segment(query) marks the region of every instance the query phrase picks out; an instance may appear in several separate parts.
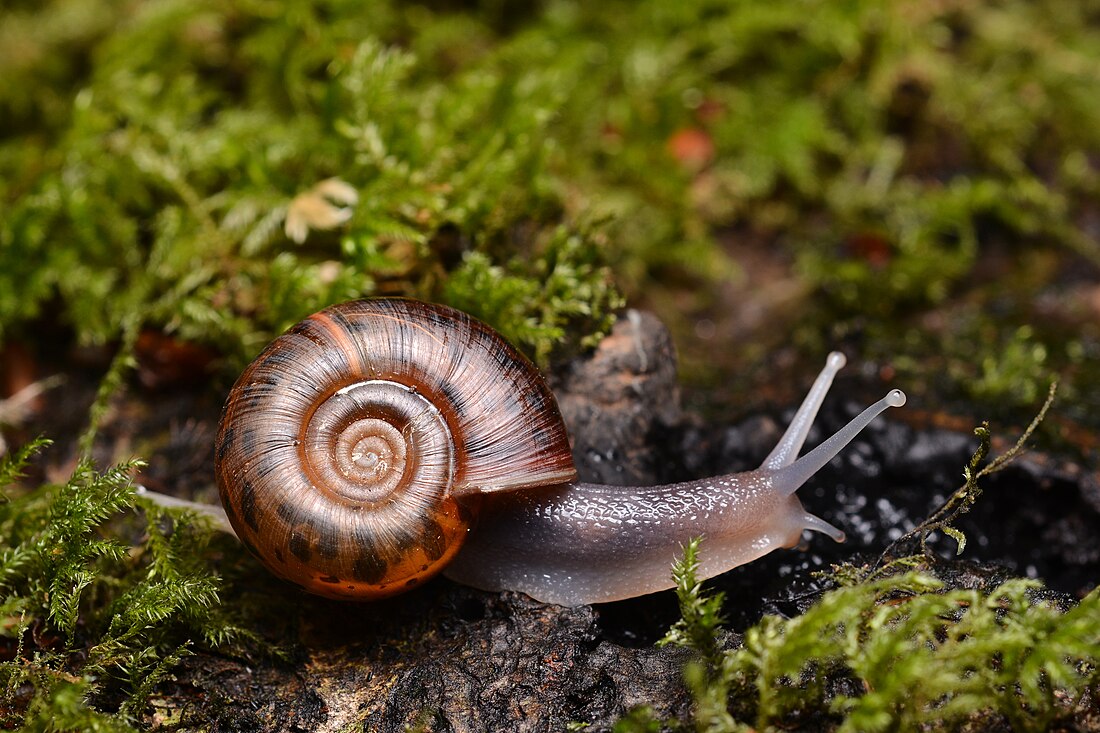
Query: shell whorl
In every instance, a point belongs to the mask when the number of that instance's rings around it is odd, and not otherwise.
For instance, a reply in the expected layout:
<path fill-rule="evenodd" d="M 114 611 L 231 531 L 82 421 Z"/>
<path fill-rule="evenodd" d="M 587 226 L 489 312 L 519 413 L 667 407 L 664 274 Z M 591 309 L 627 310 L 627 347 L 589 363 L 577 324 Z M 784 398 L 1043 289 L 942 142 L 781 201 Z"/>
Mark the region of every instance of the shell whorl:
<path fill-rule="evenodd" d="M 530 362 L 487 326 L 456 310 L 399 298 L 346 302 L 312 315 L 272 342 L 243 373 L 228 396 L 216 444 L 215 467 L 223 504 L 238 536 L 275 573 L 319 594 L 342 598 L 375 598 L 396 593 L 437 573 L 460 547 L 476 507 L 475 494 L 565 483 L 575 478 L 568 440 L 554 397 Z"/>

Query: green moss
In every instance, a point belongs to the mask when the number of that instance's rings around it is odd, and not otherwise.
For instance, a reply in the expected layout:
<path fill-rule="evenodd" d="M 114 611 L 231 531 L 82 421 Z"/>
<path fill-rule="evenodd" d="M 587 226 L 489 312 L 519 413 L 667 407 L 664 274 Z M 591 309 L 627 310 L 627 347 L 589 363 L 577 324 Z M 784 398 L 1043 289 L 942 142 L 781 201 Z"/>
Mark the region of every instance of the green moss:
<path fill-rule="evenodd" d="M 703 594 L 692 570 L 694 546 L 676 568 L 683 619 L 667 641 L 697 650 L 700 658 L 684 674 L 695 701 L 695 730 L 716 731 L 766 730 L 814 715 L 835 722 L 841 731 L 909 730 L 929 726 L 949 728 L 994 716 L 1008 722 L 1016 730 L 1046 730 L 1061 717 L 1072 716 L 1075 706 L 1098 691 L 1100 662 L 1100 591 L 1094 591 L 1069 611 L 1039 599 L 1039 582 L 1015 578 L 989 590 L 944 590 L 941 581 L 917 572 L 830 591 L 802 615 L 791 619 L 769 616 L 745 632 L 742 646 L 716 653 L 717 637 L 711 632 L 699 636 L 684 634 L 683 628 L 714 629 L 719 596 Z M 652 729 L 623 725 L 625 731 Z"/>
<path fill-rule="evenodd" d="M 794 257 L 805 284 L 823 296 L 813 307 L 841 333 L 939 303 L 970 286 L 987 240 L 1006 238 L 1032 250 L 1055 246 L 1100 263 L 1100 253 L 1083 228 L 1100 179 L 1088 156 L 1100 148 L 1095 72 L 1100 41 L 1083 8 L 1054 1 L 916 6 L 867 0 L 825 8 L 795 0 L 766 4 L 623 2 L 583 4 L 560 0 L 529 9 L 493 4 L 450 12 L 405 3 L 298 0 L 276 15 L 251 2 L 140 2 L 124 11 L 94 0 L 59 0 L 41 5 L 22 2 L 0 20 L 3 131 L 0 135 L 0 339 L 19 335 L 49 303 L 84 342 L 114 339 L 134 314 L 167 331 L 220 346 L 237 365 L 280 329 L 332 301 L 382 292 L 495 304 L 481 313 L 540 357 L 564 339 L 573 345 L 602 328 L 614 303 L 605 265 L 629 296 L 698 307 L 714 288 L 698 288 L 737 272 L 713 233 L 731 229 Z M 348 220 L 329 229 L 321 216 L 298 243 L 283 231 L 288 212 L 307 204 L 315 185 L 335 177 L 359 193 Z M 585 243 L 570 274 L 556 270 L 566 298 L 541 293 L 541 277 L 555 270 L 546 245 L 563 226 Z M 983 367 L 976 395 L 1001 395 L 1025 375 L 1036 354 L 1025 348 L 1009 367 Z M 1065 356 L 1050 352 L 1046 366 L 1060 368 Z"/>
<path fill-rule="evenodd" d="M 423 69 L 414 55 L 375 39 L 390 34 L 385 13 L 350 3 L 298 4 L 276 23 L 250 7 L 148 3 L 95 46 L 93 72 L 43 145 L 33 148 L 43 166 L 38 175 L 15 177 L 0 193 L 12 207 L 0 227 L 0 322 L 9 334 L 60 295 L 63 318 L 83 341 L 113 339 L 133 313 L 185 338 L 213 342 L 241 360 L 253 353 L 258 344 L 323 304 L 382 291 L 431 296 L 449 267 L 439 246 L 449 231 L 460 239 L 459 253 L 508 262 L 514 255 L 501 245 L 517 226 L 528 226 L 533 238 L 557 228 L 561 203 L 547 166 L 555 144 L 547 129 L 559 101 L 546 84 L 524 85 L 503 69 L 470 69 L 445 84 L 418 75 Z M 609 280 L 591 251 L 578 254 L 586 266 L 566 270 L 542 258 L 527 269 L 528 287 L 539 269 L 576 293 L 563 300 L 554 293 L 526 311 L 521 300 L 508 306 L 536 325 L 528 332 L 505 320 L 521 343 L 543 353 L 564 337 L 558 323 L 584 309 L 595 315 L 589 331 L 607 318 Z M 352 218 L 335 233 L 315 184 L 338 176 L 359 194 Z M 15 136 L 0 148 L 0 169 L 27 168 L 26 137 Z M 66 22 L 61 4 L 42 10 L 40 21 L 48 26 Z M 293 238 L 283 225 L 296 211 L 306 228 Z M 45 31 L 27 39 L 30 46 L 49 41 Z M 570 250 L 557 246 L 556 254 L 567 267 Z M 21 67 L 29 85 L 37 67 Z"/>
<path fill-rule="evenodd" d="M 513 262 L 507 267 L 493 265 L 490 258 L 480 253 L 468 253 L 449 278 L 443 290 L 446 301 L 495 325 L 513 343 L 530 344 L 537 361 L 545 362 L 554 348 L 570 333 L 587 332 L 591 334 L 579 342 L 581 346 L 594 346 L 599 336 L 611 328 L 614 310 L 622 306 L 622 300 L 611 284 L 605 269 L 600 266 L 591 235 L 574 234 L 560 228 L 552 233 L 534 263 Z"/>
<path fill-rule="evenodd" d="M 136 504 L 131 475 L 140 464 L 132 461 L 98 473 L 87 460 L 81 460 L 67 483 L 20 490 L 13 485 L 31 455 L 46 444 L 38 440 L 0 462 L 0 485 L 7 493 L 0 507 L 0 604 L 6 622 L 1 633 L 12 641 L 14 657 L 0 664 L 0 680 L 5 694 L 5 724 L 45 730 L 59 720 L 57 729 L 128 730 L 125 721 L 138 717 L 151 690 L 197 642 L 211 646 L 249 635 L 232 625 L 218 604 L 218 579 L 206 560 L 211 530 L 196 516 L 160 511 L 155 505 L 145 504 L 145 540 L 133 547 L 118 538 L 111 522 Z M 118 717 L 106 717 L 88 704 L 88 699 L 112 690 L 124 692 Z"/>
<path fill-rule="evenodd" d="M 1026 405 L 1034 403 L 1040 395 L 1044 382 L 1050 382 L 1051 376 L 1046 366 L 1049 354 L 1046 346 L 1035 338 L 1034 330 L 1029 326 L 1021 326 L 1012 333 L 1005 343 L 993 353 L 983 356 L 979 364 L 975 365 L 978 371 L 976 378 L 964 380 L 976 399 L 988 402 L 1006 401 L 1018 405 Z"/>

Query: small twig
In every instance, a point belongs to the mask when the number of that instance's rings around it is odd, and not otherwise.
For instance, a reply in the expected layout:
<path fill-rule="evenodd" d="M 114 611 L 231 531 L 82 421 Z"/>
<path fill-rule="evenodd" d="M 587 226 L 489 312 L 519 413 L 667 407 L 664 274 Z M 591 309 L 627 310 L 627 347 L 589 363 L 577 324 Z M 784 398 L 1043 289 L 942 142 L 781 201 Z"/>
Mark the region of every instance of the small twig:
<path fill-rule="evenodd" d="M 981 495 L 982 490 L 978 483 L 978 479 L 1003 469 L 1019 456 L 1025 445 L 1046 415 L 1054 400 L 1058 384 L 1056 379 L 1050 386 L 1046 400 L 1035 417 L 1013 446 L 993 459 L 989 464 L 979 470 L 979 466 L 989 452 L 992 441 L 987 421 L 973 431 L 981 441 L 962 473 L 966 482 L 959 488 L 925 520 L 890 544 L 882 553 L 866 577 L 867 580 L 882 576 L 899 566 L 912 567 L 915 563 L 928 560 L 931 555 L 927 545 L 928 539 L 933 532 L 940 531 L 952 537 L 958 544 L 956 554 L 961 554 L 966 545 L 966 535 L 953 525 L 963 515 L 967 513 Z M 894 557 L 895 550 L 914 540 L 919 540 L 919 553 Z"/>
<path fill-rule="evenodd" d="M 33 402 L 50 389 L 54 388 L 64 381 L 64 377 L 60 375 L 53 375 L 35 381 L 23 387 L 10 396 L 4 399 L 0 399 L 0 424 L 17 426 L 25 422 L 33 410 Z"/>
<path fill-rule="evenodd" d="M 158 506 L 189 510 L 210 519 L 215 529 L 236 536 L 231 524 L 225 511 L 221 506 L 188 500 L 149 490 L 144 485 L 136 484 L 135 493 L 139 499 L 143 498 Z"/>
<path fill-rule="evenodd" d="M 1014 446 L 997 457 L 978 473 L 977 477 L 981 477 L 1001 470 L 1021 452 L 1026 442 L 1044 419 L 1049 409 L 1053 403 L 1058 385 L 1058 380 L 1054 380 L 1049 387 L 1048 395 L 1041 409 L 1018 440 Z"/>

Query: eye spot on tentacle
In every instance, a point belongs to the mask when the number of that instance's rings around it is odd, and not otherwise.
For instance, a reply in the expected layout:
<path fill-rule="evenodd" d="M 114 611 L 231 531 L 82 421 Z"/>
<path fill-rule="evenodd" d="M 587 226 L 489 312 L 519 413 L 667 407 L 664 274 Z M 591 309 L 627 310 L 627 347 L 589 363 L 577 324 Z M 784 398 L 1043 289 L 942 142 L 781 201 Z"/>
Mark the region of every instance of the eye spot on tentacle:
<path fill-rule="evenodd" d="M 274 549 L 274 554 L 278 562 L 286 564 L 285 558 L 281 550 L 277 548 Z"/>

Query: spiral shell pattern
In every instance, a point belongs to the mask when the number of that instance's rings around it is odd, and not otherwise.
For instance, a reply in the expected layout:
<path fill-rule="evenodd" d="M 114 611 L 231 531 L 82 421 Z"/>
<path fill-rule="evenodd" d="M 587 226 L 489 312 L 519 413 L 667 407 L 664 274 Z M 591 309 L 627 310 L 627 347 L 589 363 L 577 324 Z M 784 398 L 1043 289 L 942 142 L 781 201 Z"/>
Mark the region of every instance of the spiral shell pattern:
<path fill-rule="evenodd" d="M 490 327 L 455 309 L 403 299 L 377 299 L 343 303 L 310 316 L 271 343 L 237 380 L 227 400 L 215 446 L 215 469 L 224 507 L 238 536 L 274 573 L 322 596 L 369 599 L 401 592 L 440 571 L 460 547 L 477 509 L 477 494 L 567 483 L 576 478 L 567 437 L 554 397 L 534 366 Z"/>

